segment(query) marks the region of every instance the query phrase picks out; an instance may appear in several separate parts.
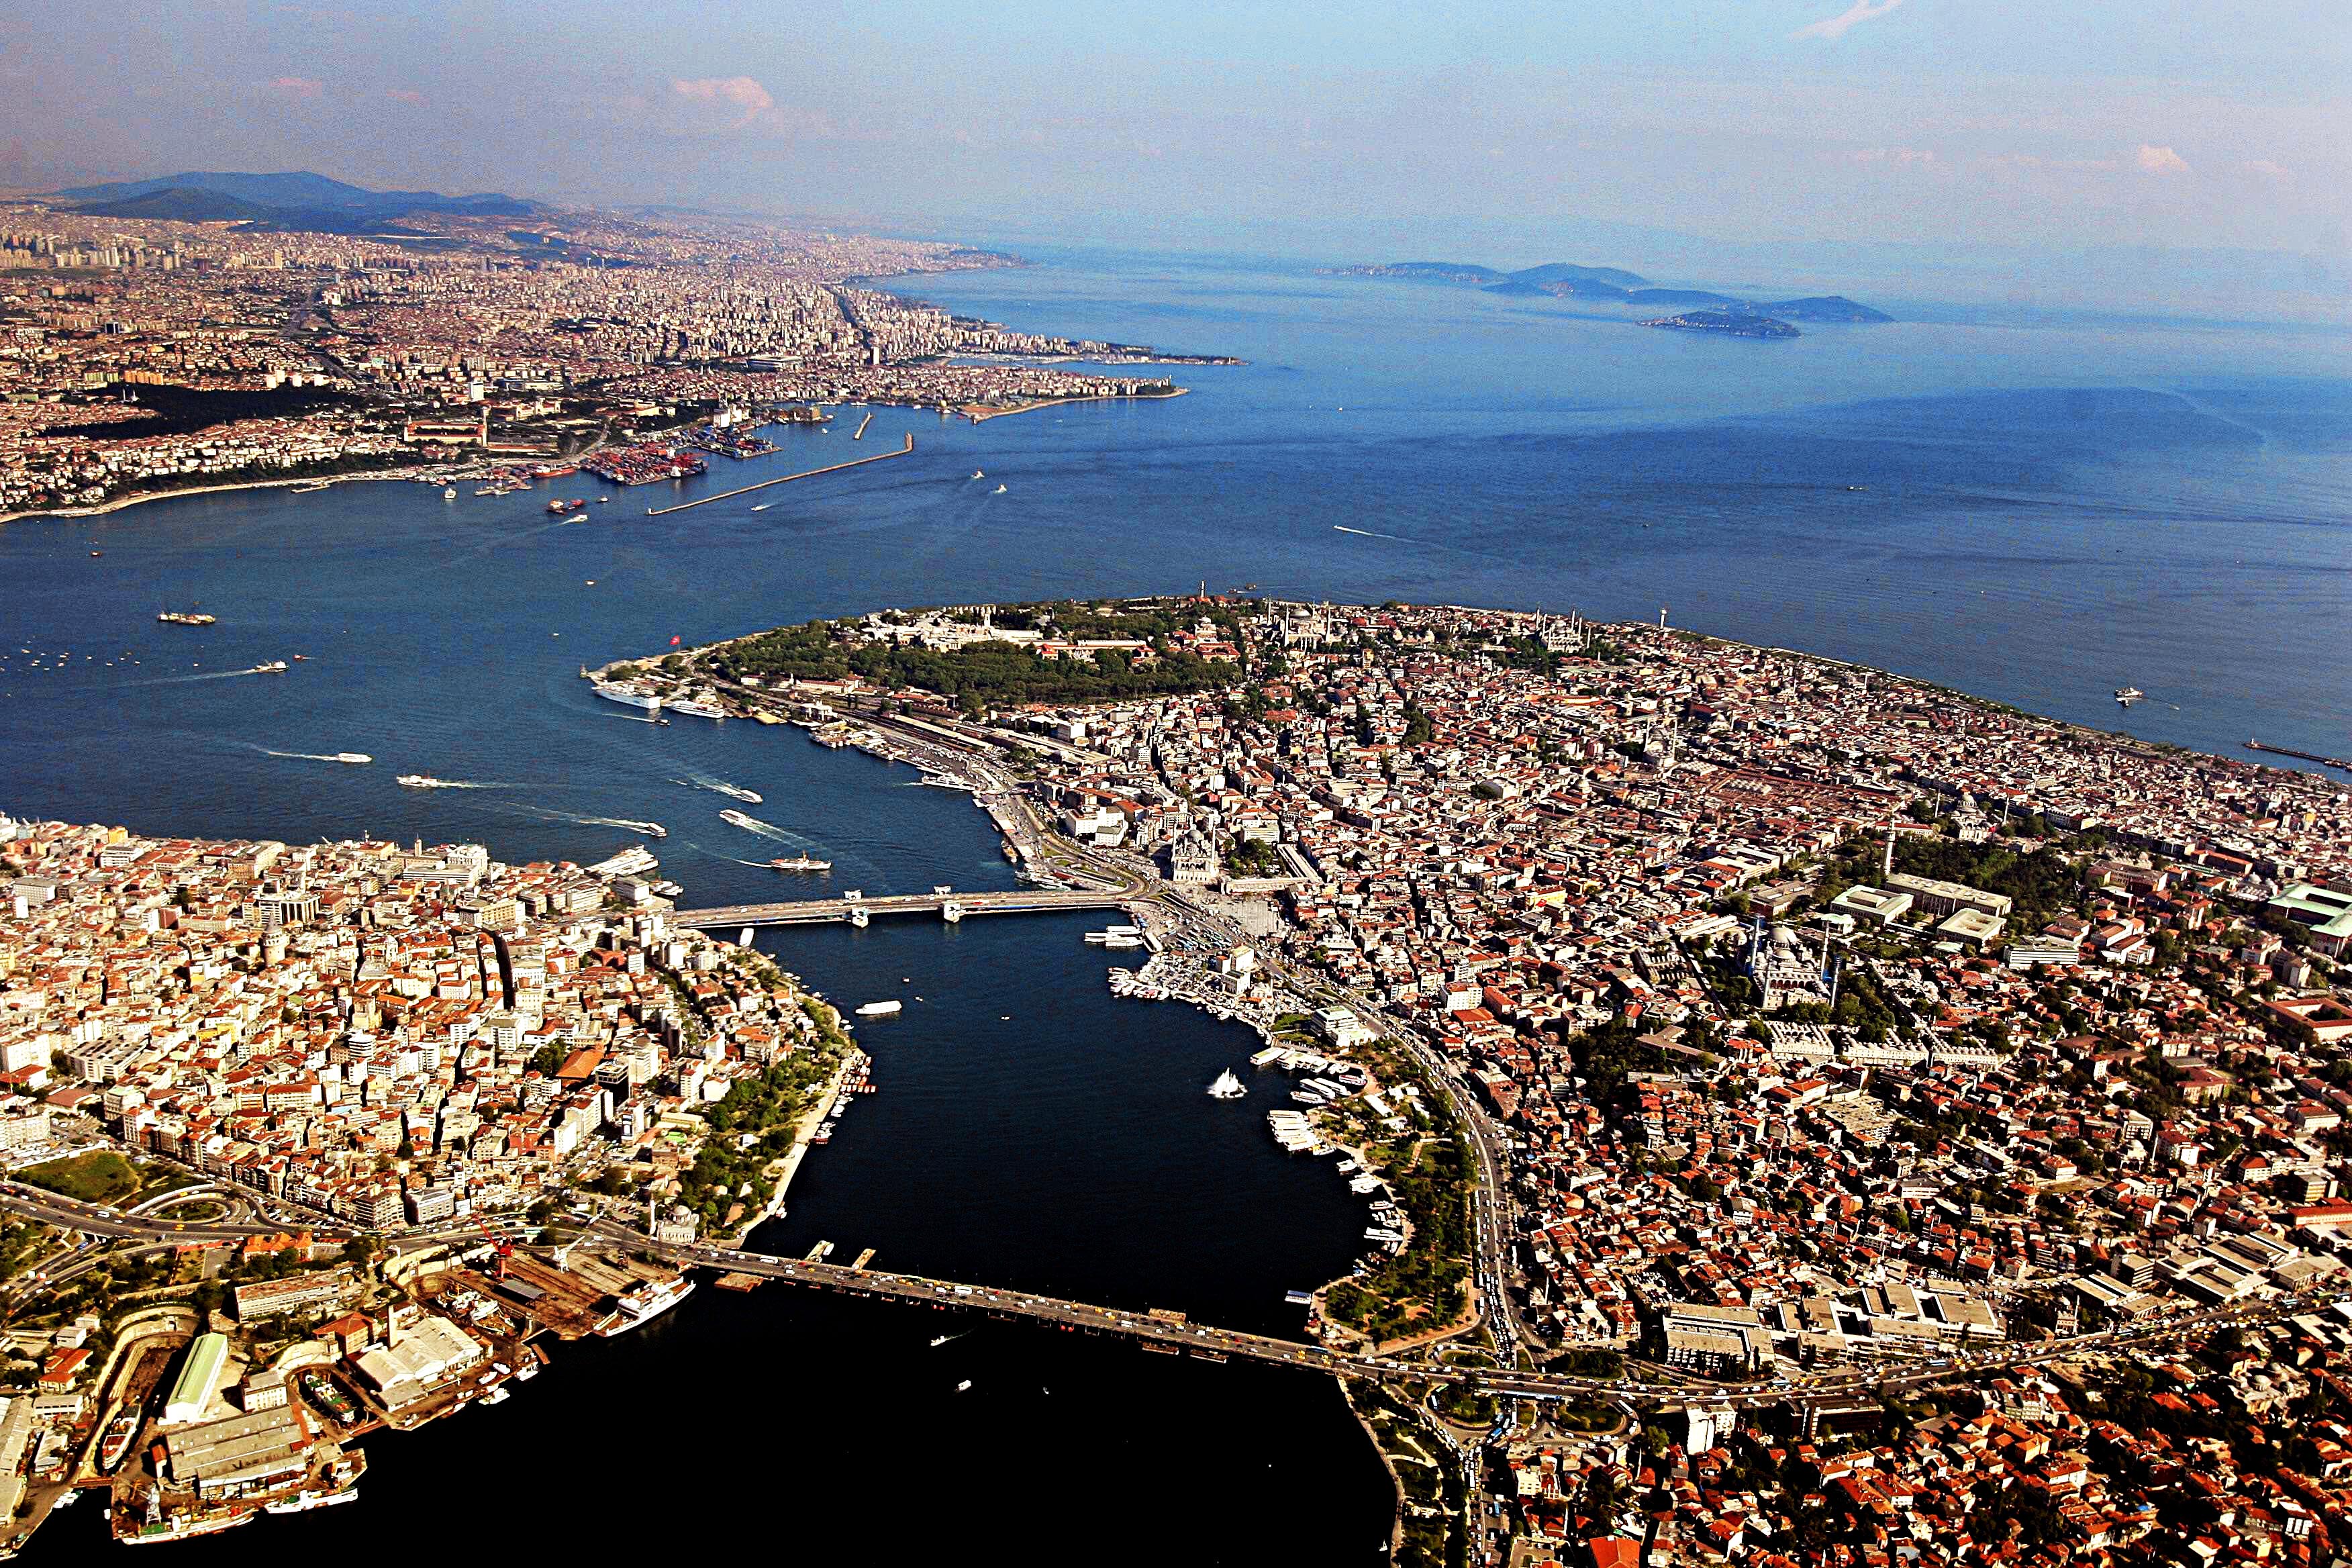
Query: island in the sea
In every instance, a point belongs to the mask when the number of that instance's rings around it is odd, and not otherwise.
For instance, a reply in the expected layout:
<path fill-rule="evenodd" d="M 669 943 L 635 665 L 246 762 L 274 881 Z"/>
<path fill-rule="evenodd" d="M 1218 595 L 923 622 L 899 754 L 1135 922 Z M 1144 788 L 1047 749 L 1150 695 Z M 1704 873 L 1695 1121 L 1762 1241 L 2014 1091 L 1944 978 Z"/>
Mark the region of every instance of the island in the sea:
<path fill-rule="evenodd" d="M 1549 297 L 1641 308 L 1711 307 L 1723 310 L 1756 312 L 1782 321 L 1867 324 L 1892 321 L 1892 316 L 1839 294 L 1759 301 L 1704 289 L 1656 286 L 1642 276 L 1623 268 L 1552 262 L 1507 273 L 1476 264 L 1442 261 L 1411 261 L 1324 269 L 1327 276 L 1390 279 L 1477 287 L 1484 292 L 1507 297 Z M 1721 331 L 1727 329 L 1702 323 L 1690 330 Z M 1775 336 L 1794 334 L 1747 331 L 1737 335 Z M 1643 321 L 1643 325 L 1681 325 L 1677 322 Z"/>
<path fill-rule="evenodd" d="M 1792 339 L 1802 335 L 1798 328 L 1786 321 L 1753 310 L 1701 310 L 1642 321 L 1639 324 L 1644 327 L 1767 340 Z"/>

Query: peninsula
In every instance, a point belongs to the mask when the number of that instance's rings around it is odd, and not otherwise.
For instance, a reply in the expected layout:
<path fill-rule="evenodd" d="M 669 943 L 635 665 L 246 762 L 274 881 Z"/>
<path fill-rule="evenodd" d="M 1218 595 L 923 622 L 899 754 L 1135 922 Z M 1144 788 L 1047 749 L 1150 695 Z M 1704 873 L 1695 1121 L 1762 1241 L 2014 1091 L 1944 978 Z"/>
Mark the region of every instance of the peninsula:
<path fill-rule="evenodd" d="M 1206 596 L 885 612 L 729 641 L 637 668 L 648 696 L 687 686 L 976 790 L 1033 884 L 1119 900 L 1160 949 L 1141 972 L 1111 972 L 1120 994 L 1203 1004 L 1266 1034 L 1265 1064 L 1298 1063 L 1307 1105 L 1268 1118 L 1282 1146 L 1341 1161 L 1377 1205 L 1358 1268 L 1313 1296 L 1308 1337 L 1395 1370 L 1350 1389 L 1405 1490 L 1404 1558 L 1440 1562 L 1498 1494 L 1526 1538 L 1703 1542 L 1764 1521 L 1775 1535 L 1864 1531 L 1887 1489 L 1966 1513 L 1939 1436 L 1994 1420 L 2022 1436 L 1982 1474 L 2002 1489 L 2043 1476 L 2030 1452 L 2065 1450 L 2077 1477 L 2042 1526 L 2050 1541 L 2087 1544 L 2162 1493 L 2148 1479 L 2150 1389 L 2178 1396 L 2163 1430 L 2189 1441 L 2254 1417 L 2279 1386 L 2318 1394 L 2300 1358 L 2351 1352 L 2329 1180 L 2352 1014 L 2339 968 L 2352 934 L 2352 834 L 2325 779 L 2141 745 L 1835 661 L 1645 626 L 1445 606 L 1349 606 Z M 2335 1487 L 2276 1447 L 2221 1447 L 2224 1488 L 2336 1503 Z M 1691 1488 L 1644 1511 L 1631 1497 L 1678 1469 L 1758 1468 L 1741 1497 Z M 1465 1492 L 1422 1467 L 1433 1437 L 1475 1455 Z M 1836 1484 L 1845 1451 L 1867 1453 L 1871 1490 Z"/>

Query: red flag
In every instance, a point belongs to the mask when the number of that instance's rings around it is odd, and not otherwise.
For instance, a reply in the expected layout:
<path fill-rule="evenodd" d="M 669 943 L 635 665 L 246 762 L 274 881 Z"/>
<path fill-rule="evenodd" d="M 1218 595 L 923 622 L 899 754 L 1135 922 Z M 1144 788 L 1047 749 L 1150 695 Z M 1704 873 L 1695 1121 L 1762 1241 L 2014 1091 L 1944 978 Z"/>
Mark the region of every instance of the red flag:
<path fill-rule="evenodd" d="M 681 637 L 677 636 L 673 636 L 669 640 L 669 646 L 676 647 L 681 645 Z"/>

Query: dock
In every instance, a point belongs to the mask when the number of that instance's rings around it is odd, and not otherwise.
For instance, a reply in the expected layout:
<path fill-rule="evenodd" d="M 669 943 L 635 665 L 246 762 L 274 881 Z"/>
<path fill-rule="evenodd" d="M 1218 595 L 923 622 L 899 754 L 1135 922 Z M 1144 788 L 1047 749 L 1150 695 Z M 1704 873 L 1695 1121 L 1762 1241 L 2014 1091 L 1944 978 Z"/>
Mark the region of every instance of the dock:
<path fill-rule="evenodd" d="M 703 505 L 745 495 L 769 487 L 841 471 L 866 464 L 892 459 L 909 454 L 915 448 L 912 434 L 908 432 L 901 448 L 767 480 L 659 509 L 647 509 L 648 517 L 672 514 Z"/>
<path fill-rule="evenodd" d="M 2352 760 L 2324 755 L 2286 747 L 2266 744 L 2250 737 L 2244 749 L 2259 752 L 2286 756 L 2352 773 Z"/>
<path fill-rule="evenodd" d="M 870 411 L 865 415 L 856 429 L 853 434 L 853 440 L 862 440 L 863 436 L 874 418 L 874 415 Z"/>

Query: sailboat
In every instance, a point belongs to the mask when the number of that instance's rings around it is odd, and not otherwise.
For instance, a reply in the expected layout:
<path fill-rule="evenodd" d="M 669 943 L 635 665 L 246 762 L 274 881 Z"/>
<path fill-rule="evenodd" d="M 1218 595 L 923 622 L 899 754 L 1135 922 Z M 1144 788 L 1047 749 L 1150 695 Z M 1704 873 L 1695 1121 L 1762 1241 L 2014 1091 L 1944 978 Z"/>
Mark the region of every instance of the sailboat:
<path fill-rule="evenodd" d="M 1246 1095 L 1247 1089 L 1229 1068 L 1224 1071 L 1209 1086 L 1207 1092 L 1211 1097 L 1222 1100 L 1236 1100 Z"/>
<path fill-rule="evenodd" d="M 1003 484 L 1000 483 L 992 493 L 999 494 L 1006 493 L 1007 487 Z"/>
<path fill-rule="evenodd" d="M 976 468 L 971 477 L 972 479 L 978 480 L 985 478 L 984 470 Z"/>

